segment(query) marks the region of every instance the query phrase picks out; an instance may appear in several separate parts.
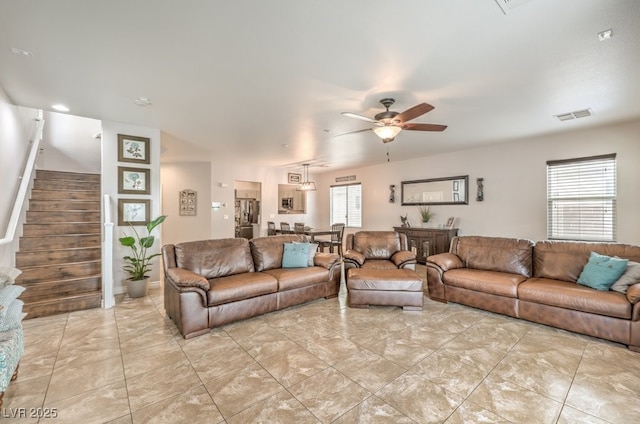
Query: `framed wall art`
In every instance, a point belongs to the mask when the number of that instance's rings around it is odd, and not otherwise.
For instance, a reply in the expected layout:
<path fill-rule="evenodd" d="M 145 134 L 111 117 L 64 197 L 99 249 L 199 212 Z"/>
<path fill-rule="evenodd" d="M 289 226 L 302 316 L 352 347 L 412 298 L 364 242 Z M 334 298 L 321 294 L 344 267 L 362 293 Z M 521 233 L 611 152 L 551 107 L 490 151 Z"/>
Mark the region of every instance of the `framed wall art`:
<path fill-rule="evenodd" d="M 184 216 L 197 216 L 197 191 L 189 189 L 185 189 L 179 192 L 179 215 Z"/>
<path fill-rule="evenodd" d="M 133 225 L 146 225 L 150 220 L 150 199 L 118 199 L 118 226 Z"/>
<path fill-rule="evenodd" d="M 140 168 L 118 167 L 118 194 L 150 194 L 150 169 Z"/>
<path fill-rule="evenodd" d="M 297 173 L 288 173 L 288 183 L 291 184 L 300 184 L 302 181 L 302 175 Z"/>
<path fill-rule="evenodd" d="M 131 162 L 143 164 L 150 164 L 150 138 L 141 137 L 119 134 L 118 135 L 118 162 Z"/>

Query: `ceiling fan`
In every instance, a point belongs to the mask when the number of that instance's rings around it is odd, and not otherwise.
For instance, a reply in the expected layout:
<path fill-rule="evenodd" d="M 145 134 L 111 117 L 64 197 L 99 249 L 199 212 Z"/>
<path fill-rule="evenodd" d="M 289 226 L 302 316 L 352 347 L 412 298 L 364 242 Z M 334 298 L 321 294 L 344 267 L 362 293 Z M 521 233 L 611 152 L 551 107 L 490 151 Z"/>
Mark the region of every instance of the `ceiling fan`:
<path fill-rule="evenodd" d="M 373 119 L 365 116 L 349 112 L 340 113 L 345 116 L 358 119 L 372 123 L 376 125 L 376 127 L 358 130 L 338 135 L 339 136 L 368 131 L 372 131 L 386 143 L 392 142 L 401 130 L 424 131 L 443 131 L 448 127 L 445 125 L 414 123 L 408 122 L 434 109 L 434 106 L 425 103 L 421 103 L 408 109 L 401 113 L 388 110 L 396 101 L 391 98 L 385 98 L 379 101 L 386 109 L 386 110 L 375 115 Z"/>

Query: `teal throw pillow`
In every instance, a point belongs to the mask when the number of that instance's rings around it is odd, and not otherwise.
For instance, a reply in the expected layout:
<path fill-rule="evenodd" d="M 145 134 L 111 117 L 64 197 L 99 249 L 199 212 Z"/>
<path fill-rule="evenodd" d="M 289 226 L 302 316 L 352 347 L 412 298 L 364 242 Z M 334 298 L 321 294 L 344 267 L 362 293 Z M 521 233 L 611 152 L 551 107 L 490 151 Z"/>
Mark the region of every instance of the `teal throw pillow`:
<path fill-rule="evenodd" d="M 577 283 L 597 290 L 608 291 L 611 287 L 620 277 L 625 271 L 627 266 L 628 260 L 599 254 L 592 251 L 589 260 L 583 269 L 578 279 Z"/>
<path fill-rule="evenodd" d="M 292 242 L 295 244 L 304 244 L 308 245 L 308 266 L 311 267 L 315 266 L 314 258 L 318 248 L 319 244 L 320 243 L 315 243 L 303 242 L 305 243 L 297 242 Z"/>
<path fill-rule="evenodd" d="M 284 247 L 282 263 L 282 268 L 304 268 L 308 266 L 309 247 L 309 243 L 284 243 Z"/>
<path fill-rule="evenodd" d="M 0 332 L 8 331 L 19 327 L 21 323 L 22 319 L 22 311 L 24 303 L 21 300 L 17 299 L 10 303 L 8 307 L 4 317 L 0 321 Z"/>
<path fill-rule="evenodd" d="M 0 289 L 0 318 L 4 318 L 8 307 L 25 289 L 24 287 L 16 285 L 10 285 Z"/>

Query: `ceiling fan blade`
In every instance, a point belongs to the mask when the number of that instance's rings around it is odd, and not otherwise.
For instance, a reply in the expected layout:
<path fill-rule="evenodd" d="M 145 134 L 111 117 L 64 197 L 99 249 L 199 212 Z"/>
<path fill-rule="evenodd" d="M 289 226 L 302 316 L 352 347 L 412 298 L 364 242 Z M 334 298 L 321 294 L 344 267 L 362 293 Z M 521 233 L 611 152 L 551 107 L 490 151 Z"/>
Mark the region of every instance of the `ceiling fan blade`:
<path fill-rule="evenodd" d="M 379 126 L 379 122 L 374 119 L 361 115 L 349 112 L 342 112 L 341 114 L 348 117 L 353 118 L 359 119 L 365 121 L 372 123 L 378 124 Z"/>
<path fill-rule="evenodd" d="M 423 131 L 443 131 L 448 127 L 445 125 L 432 124 L 410 123 L 402 125 L 402 129 L 406 130 Z"/>
<path fill-rule="evenodd" d="M 434 109 L 434 106 L 424 103 L 422 103 L 417 105 L 406 110 L 395 117 L 394 120 L 398 120 L 401 123 L 405 123 Z"/>
<path fill-rule="evenodd" d="M 336 135 L 333 138 L 338 137 L 346 135 L 352 134 L 369 131 L 373 130 L 373 128 L 366 128 L 368 129 L 363 129 L 349 132 Z"/>

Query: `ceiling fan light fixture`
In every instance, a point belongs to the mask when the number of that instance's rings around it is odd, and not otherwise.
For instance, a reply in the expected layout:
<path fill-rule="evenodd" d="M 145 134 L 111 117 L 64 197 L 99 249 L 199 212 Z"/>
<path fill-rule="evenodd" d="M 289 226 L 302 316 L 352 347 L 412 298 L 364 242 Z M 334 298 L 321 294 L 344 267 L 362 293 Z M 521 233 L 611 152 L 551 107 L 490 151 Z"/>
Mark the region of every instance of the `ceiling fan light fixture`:
<path fill-rule="evenodd" d="M 388 140 L 390 141 L 394 139 L 401 130 L 401 128 L 397 126 L 389 125 L 385 125 L 387 126 L 377 127 L 373 129 L 374 133 L 384 141 Z"/>
<path fill-rule="evenodd" d="M 296 189 L 298 191 L 316 191 L 316 187 L 315 182 L 309 181 L 308 174 L 308 170 L 309 164 L 303 164 L 304 170 L 304 179 L 302 183 L 300 183 Z"/>

